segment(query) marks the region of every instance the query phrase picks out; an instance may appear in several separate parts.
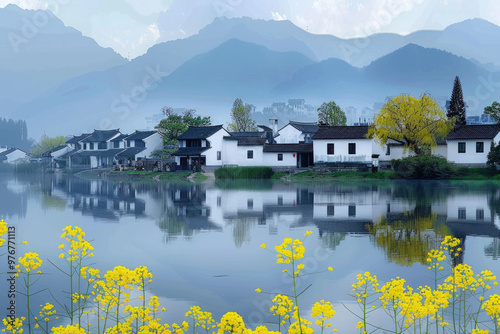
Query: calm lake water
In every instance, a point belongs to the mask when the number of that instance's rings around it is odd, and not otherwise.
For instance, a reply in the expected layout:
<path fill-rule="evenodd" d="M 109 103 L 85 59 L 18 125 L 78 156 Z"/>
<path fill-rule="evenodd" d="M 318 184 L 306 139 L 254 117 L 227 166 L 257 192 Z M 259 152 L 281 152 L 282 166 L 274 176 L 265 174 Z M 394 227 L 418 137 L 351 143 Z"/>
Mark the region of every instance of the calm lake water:
<path fill-rule="evenodd" d="M 16 227 L 16 242 L 27 240 L 29 245 L 17 245 L 18 257 L 28 251 L 38 252 L 42 259 L 60 264 L 58 257 L 61 231 L 67 225 L 78 225 L 84 230 L 95 249 L 94 265 L 104 272 L 120 264 L 132 268 L 145 264 L 154 274 L 152 293 L 159 296 L 161 304 L 168 309 L 161 318 L 168 322 L 181 322 L 190 306 L 197 305 L 213 313 L 216 319 L 228 311 L 238 311 L 249 326 L 275 321 L 268 311 L 273 296 L 255 293 L 256 288 L 271 292 L 291 293 L 291 282 L 282 274 L 283 266 L 276 264 L 276 255 L 259 247 L 264 242 L 270 248 L 282 242 L 284 237 L 301 238 L 308 229 L 314 233 L 305 239 L 306 254 L 304 261 L 307 271 L 322 271 L 331 265 L 335 270 L 303 278 L 299 283 L 302 288 L 312 285 L 300 298 L 301 308 L 308 311 L 315 301 L 322 299 L 331 301 L 335 307 L 334 326 L 344 333 L 354 332 L 358 319 L 347 310 L 358 311 L 349 293 L 358 273 L 369 271 L 385 282 L 397 276 L 403 277 L 413 287 L 432 283 L 425 262 L 427 251 L 438 246 L 445 234 L 460 238 L 465 245 L 459 260 L 472 265 L 476 273 L 487 268 L 500 278 L 500 187 L 484 182 L 328 182 L 320 184 L 289 184 L 278 182 L 213 182 L 209 184 L 106 181 L 47 175 L 42 178 L 18 177 L 0 173 L 0 217 Z M 47 288 L 37 295 L 35 305 L 45 301 L 64 300 L 62 289 L 67 289 L 67 279 L 49 261 L 45 261 L 41 269 L 46 275 L 34 286 L 40 290 Z M 0 300 L 2 311 L 7 308 L 6 288 L 2 288 Z M 24 299 L 18 295 L 17 301 L 21 308 Z M 7 263 L 3 255 L 0 273 Z"/>

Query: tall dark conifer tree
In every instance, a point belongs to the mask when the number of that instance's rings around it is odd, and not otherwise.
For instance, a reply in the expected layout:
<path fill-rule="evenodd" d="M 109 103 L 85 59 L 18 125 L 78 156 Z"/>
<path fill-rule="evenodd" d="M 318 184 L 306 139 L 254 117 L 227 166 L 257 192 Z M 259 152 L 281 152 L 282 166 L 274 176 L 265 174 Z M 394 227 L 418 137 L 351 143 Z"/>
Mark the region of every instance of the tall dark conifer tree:
<path fill-rule="evenodd" d="M 463 94 L 460 80 L 458 76 L 456 76 L 454 83 L 453 89 L 449 106 L 447 114 L 448 119 L 455 117 L 456 119 L 455 126 L 466 125 L 465 105 L 463 99 Z"/>

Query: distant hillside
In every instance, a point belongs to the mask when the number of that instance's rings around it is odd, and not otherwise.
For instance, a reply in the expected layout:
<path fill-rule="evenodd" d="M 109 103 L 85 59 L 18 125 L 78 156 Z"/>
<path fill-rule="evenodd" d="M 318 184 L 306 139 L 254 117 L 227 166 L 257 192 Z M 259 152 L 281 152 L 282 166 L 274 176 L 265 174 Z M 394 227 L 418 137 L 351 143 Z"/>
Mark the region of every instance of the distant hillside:
<path fill-rule="evenodd" d="M 500 72 L 490 72 L 462 57 L 456 56 L 448 52 L 421 47 L 410 43 L 390 54 L 376 60 L 369 65 L 359 70 L 343 62 L 331 60 L 321 62 L 304 68 L 297 72 L 291 80 L 277 86 L 275 92 L 281 96 L 290 96 L 294 94 L 310 99 L 320 99 L 327 96 L 342 103 L 347 104 L 351 103 L 355 105 L 360 101 L 383 102 L 386 97 L 406 93 L 417 95 L 427 92 L 437 98 L 450 98 L 455 76 L 460 76 L 465 98 L 470 100 L 469 107 L 469 113 L 480 113 L 485 106 L 490 104 L 495 99 L 500 99 L 500 90 L 490 92 L 484 83 L 491 77 L 494 83 L 500 81 Z M 476 96 L 477 87 L 481 87 L 481 96 Z"/>
<path fill-rule="evenodd" d="M 228 122 L 230 105 L 238 96 L 246 102 L 262 106 L 273 101 L 302 98 L 315 105 L 327 100 L 335 100 L 342 105 L 371 106 L 376 102 L 383 102 L 389 96 L 405 93 L 417 95 L 428 92 L 443 102 L 450 96 L 454 77 L 460 75 L 465 96 L 469 101 L 469 112 L 477 114 L 494 100 L 500 100 L 500 91 L 495 83 L 500 82 L 498 53 L 500 36 L 500 27 L 483 20 L 470 20 L 455 24 L 442 31 L 421 31 L 405 36 L 393 34 L 377 34 L 361 39 L 341 39 L 334 36 L 310 34 L 287 21 L 268 21 L 245 18 L 230 19 L 218 18 L 195 35 L 185 39 L 161 43 L 150 48 L 146 54 L 129 62 L 109 49 L 104 49 L 72 28 L 66 27 L 52 15 L 49 21 L 28 43 L 19 45 L 28 51 L 20 56 L 8 52 L 1 54 L 0 71 L 0 116 L 26 120 L 31 134 L 36 137 L 44 130 L 53 135 L 61 134 L 58 125 L 64 122 L 66 135 L 106 127 L 131 129 L 144 127 L 144 117 L 159 112 L 161 106 L 192 107 L 220 122 Z M 1 48 L 12 48 L 5 36 L 15 28 L 22 32 L 21 23 L 31 19 L 36 11 L 23 11 L 13 5 L 0 10 L 0 41 Z"/>
<path fill-rule="evenodd" d="M 55 85 L 76 76 L 87 73 L 104 70 L 114 66 L 127 63 L 128 61 L 109 48 L 102 48 L 92 39 L 84 36 L 78 31 L 65 25 L 49 11 L 24 10 L 14 5 L 9 5 L 4 8 L 0 8 L 0 85 L 0 100 L 8 111 L 3 110 L 2 114 L 6 114 L 10 109 L 22 102 L 27 101 L 43 93 Z"/>
<path fill-rule="evenodd" d="M 137 80 L 124 80 L 120 73 L 123 67 L 118 67 L 102 72 L 93 73 L 69 80 L 38 99 L 24 105 L 16 111 L 15 115 L 37 124 L 44 124 L 44 129 L 54 131 L 62 121 L 65 125 L 65 131 L 81 132 L 89 129 L 106 126 L 121 128 L 138 122 L 138 127 L 144 126 L 144 116 L 159 112 L 160 108 L 165 104 L 182 103 L 181 106 L 190 106 L 214 104 L 227 106 L 227 110 L 223 111 L 229 118 L 230 107 L 235 98 L 240 97 L 251 103 L 258 98 L 271 98 L 270 91 L 279 83 L 290 79 L 295 71 L 314 62 L 299 53 L 271 51 L 261 46 L 236 40 L 230 40 L 211 51 L 197 56 L 188 61 L 168 76 L 160 77 L 163 73 L 156 73 L 156 67 L 148 66 L 137 73 Z M 46 114 L 58 120 L 57 124 L 46 121 Z M 144 94 L 140 94 L 145 83 L 152 85 Z M 44 110 L 44 115 L 37 112 L 40 108 Z"/>
<path fill-rule="evenodd" d="M 280 52 L 272 51 L 264 47 L 234 39 L 225 42 L 215 49 L 207 53 L 199 55 L 189 60 L 168 76 L 164 80 L 159 87 L 152 92 L 153 96 L 180 97 L 199 100 L 209 99 L 241 97 L 245 99 L 256 99 L 269 98 L 270 91 L 278 84 L 291 78 L 293 73 L 314 62 L 297 52 Z"/>

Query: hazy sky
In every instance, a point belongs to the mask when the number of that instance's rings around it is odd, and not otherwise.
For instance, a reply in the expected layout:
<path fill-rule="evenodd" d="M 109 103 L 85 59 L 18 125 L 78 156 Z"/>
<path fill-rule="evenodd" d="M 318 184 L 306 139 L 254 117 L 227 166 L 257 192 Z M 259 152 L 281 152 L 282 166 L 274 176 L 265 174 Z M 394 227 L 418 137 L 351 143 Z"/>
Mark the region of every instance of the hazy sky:
<path fill-rule="evenodd" d="M 94 38 L 101 46 L 111 47 L 125 57 L 134 58 L 146 52 L 148 48 L 157 43 L 174 39 L 184 38 L 196 33 L 218 16 L 235 17 L 247 16 L 258 19 L 275 20 L 287 19 L 303 29 L 315 34 L 332 34 L 344 38 L 362 36 L 380 32 L 392 32 L 404 34 L 423 29 L 442 29 L 451 24 L 471 18 L 483 18 L 500 26 L 500 0 L 296 0 L 292 1 L 278 0 L 13 0 L 0 0 L 0 8 L 12 3 L 26 9 L 50 9 L 67 25 L 80 30 L 84 35 Z"/>

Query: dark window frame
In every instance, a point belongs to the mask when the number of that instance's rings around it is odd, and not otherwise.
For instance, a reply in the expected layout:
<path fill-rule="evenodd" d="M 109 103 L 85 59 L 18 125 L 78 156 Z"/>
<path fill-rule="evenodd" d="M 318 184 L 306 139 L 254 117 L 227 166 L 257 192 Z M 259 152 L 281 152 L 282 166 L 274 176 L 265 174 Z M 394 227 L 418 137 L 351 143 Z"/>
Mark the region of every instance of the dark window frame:
<path fill-rule="evenodd" d="M 327 143 L 327 154 L 329 155 L 333 155 L 335 150 L 334 149 L 334 143 Z"/>
<path fill-rule="evenodd" d="M 458 142 L 458 153 L 466 153 L 466 142 Z"/>
<path fill-rule="evenodd" d="M 282 153 L 278 153 L 277 156 L 277 160 L 279 161 L 283 161 L 283 154 Z"/>
<path fill-rule="evenodd" d="M 484 153 L 484 142 L 476 142 L 476 153 Z"/>
<path fill-rule="evenodd" d="M 253 159 L 253 150 L 247 150 L 247 159 Z"/>
<path fill-rule="evenodd" d="M 217 160 L 221 160 L 221 151 L 217 151 Z"/>
<path fill-rule="evenodd" d="M 348 154 L 351 155 L 355 155 L 356 153 L 356 143 L 348 143 Z"/>

